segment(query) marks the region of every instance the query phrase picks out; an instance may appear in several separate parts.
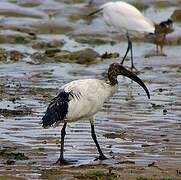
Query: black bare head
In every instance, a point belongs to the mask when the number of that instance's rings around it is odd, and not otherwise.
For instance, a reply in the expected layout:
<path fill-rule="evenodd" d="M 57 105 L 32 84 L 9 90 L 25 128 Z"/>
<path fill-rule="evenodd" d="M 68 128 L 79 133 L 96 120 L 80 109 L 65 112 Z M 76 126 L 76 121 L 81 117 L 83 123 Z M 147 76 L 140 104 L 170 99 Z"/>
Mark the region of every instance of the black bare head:
<path fill-rule="evenodd" d="M 108 71 L 108 78 L 110 82 L 111 85 L 116 85 L 118 83 L 117 78 L 118 75 L 122 75 L 127 77 L 136 82 L 144 89 L 149 99 L 150 99 L 150 95 L 148 90 L 146 86 L 140 78 L 132 72 L 128 70 L 124 67 L 123 66 L 123 65 L 116 63 L 114 63 L 110 65 Z"/>

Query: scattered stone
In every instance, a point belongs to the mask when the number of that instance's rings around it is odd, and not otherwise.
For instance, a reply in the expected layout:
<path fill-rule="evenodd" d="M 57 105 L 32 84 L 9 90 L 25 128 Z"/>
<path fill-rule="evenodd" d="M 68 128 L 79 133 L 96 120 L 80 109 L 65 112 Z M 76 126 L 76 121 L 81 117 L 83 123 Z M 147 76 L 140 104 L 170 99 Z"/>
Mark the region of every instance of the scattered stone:
<path fill-rule="evenodd" d="M 167 110 L 165 108 L 163 111 L 163 115 L 166 115 L 167 114 Z"/>
<path fill-rule="evenodd" d="M 10 60 L 14 61 L 18 61 L 24 57 L 23 53 L 20 52 L 15 50 L 10 51 L 8 52 Z"/>
<path fill-rule="evenodd" d="M 54 40 L 49 42 L 42 41 L 38 41 L 37 43 L 37 41 L 33 43 L 32 48 L 37 49 L 41 49 L 54 48 L 58 48 L 63 46 L 65 42 L 63 41 Z"/>
<path fill-rule="evenodd" d="M 15 161 L 11 159 L 8 159 L 6 162 L 7 165 L 14 165 L 15 163 Z"/>
<path fill-rule="evenodd" d="M 174 21 L 181 22 L 181 9 L 176 9 L 171 16 L 171 19 Z"/>
<path fill-rule="evenodd" d="M 45 140 L 41 142 L 43 143 L 41 144 L 47 144 L 47 141 Z"/>
<path fill-rule="evenodd" d="M 168 142 L 170 141 L 170 139 L 166 138 L 164 139 L 163 140 L 163 141 Z"/>
<path fill-rule="evenodd" d="M 6 50 L 2 48 L 0 48 L 0 61 L 6 61 L 8 56 L 8 54 Z"/>
<path fill-rule="evenodd" d="M 45 55 L 49 57 L 54 57 L 56 53 L 62 52 L 60 51 L 62 50 L 55 48 L 52 48 L 45 50 Z"/>
<path fill-rule="evenodd" d="M 44 62 L 45 58 L 45 57 L 44 53 L 36 52 L 32 54 L 31 57 L 32 60 L 31 63 L 35 63 L 35 64 Z"/>
<path fill-rule="evenodd" d="M 153 67 L 145 67 L 142 69 L 147 71 L 148 70 L 153 70 Z"/>
<path fill-rule="evenodd" d="M 111 59 L 118 58 L 119 57 L 119 53 L 115 52 L 113 53 L 109 53 L 105 52 L 105 53 L 101 55 L 101 59 L 103 60 L 104 59 Z"/>
<path fill-rule="evenodd" d="M 48 21 L 44 23 L 41 23 L 32 25 L 32 29 L 33 27 L 38 33 L 43 34 L 65 34 L 69 32 L 73 31 L 73 27 L 72 27 L 68 25 L 63 25 L 52 20 L 53 21 Z"/>
<path fill-rule="evenodd" d="M 152 167 L 155 166 L 155 162 L 151 162 L 153 163 L 148 164 L 148 167 Z"/>
<path fill-rule="evenodd" d="M 0 61 L 7 61 L 9 59 L 12 61 L 17 61 L 21 60 L 24 56 L 24 54 L 16 50 L 7 51 L 4 49 L 0 48 Z"/>
<path fill-rule="evenodd" d="M 8 100 L 13 102 L 14 104 L 16 100 L 16 98 L 14 97 L 10 98 Z"/>
<path fill-rule="evenodd" d="M 57 53 L 56 52 L 55 57 L 54 59 L 56 60 L 56 62 L 58 61 L 66 63 L 70 63 L 87 64 L 94 64 L 98 62 L 100 55 L 95 51 L 93 49 L 87 48 L 88 49 L 84 49 L 79 51 L 72 52 L 64 51 L 59 52 L 61 53 Z"/>

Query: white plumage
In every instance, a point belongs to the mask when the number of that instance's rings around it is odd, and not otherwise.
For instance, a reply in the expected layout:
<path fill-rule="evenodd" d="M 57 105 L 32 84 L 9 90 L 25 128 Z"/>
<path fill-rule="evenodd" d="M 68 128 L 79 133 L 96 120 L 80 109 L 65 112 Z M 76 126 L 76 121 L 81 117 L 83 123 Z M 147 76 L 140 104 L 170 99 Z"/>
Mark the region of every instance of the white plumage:
<path fill-rule="evenodd" d="M 99 8 L 102 9 L 104 19 L 107 24 L 112 26 L 117 30 L 126 33 L 135 33 L 135 31 L 138 32 L 142 33 L 146 32 L 150 33 L 154 33 L 155 30 L 154 23 L 143 15 L 138 9 L 131 5 L 125 2 L 121 1 L 116 1 L 118 2 L 109 2 L 104 4 Z"/>
<path fill-rule="evenodd" d="M 71 121 L 75 121 L 82 118 L 88 118 L 91 120 L 97 111 L 98 112 L 102 107 L 104 102 L 117 91 L 117 85 L 113 86 L 112 86 L 108 84 L 103 80 L 91 79 L 85 79 L 83 80 L 76 80 L 69 83 L 65 85 L 60 89 L 62 89 L 66 92 L 71 92 L 74 98 L 73 98 L 69 101 L 68 108 L 68 112 L 65 118 L 67 122 Z"/>

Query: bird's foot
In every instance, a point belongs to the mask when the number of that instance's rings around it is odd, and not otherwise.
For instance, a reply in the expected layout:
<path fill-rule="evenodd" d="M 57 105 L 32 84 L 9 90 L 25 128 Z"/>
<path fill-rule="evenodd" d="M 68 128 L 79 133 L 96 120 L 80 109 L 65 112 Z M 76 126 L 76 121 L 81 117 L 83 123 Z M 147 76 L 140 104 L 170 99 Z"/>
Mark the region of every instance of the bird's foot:
<path fill-rule="evenodd" d="M 104 155 L 100 155 L 99 157 L 95 158 L 94 162 L 95 161 L 100 160 L 104 160 L 109 159 Z"/>
<path fill-rule="evenodd" d="M 63 158 L 59 158 L 54 164 L 55 165 L 69 165 L 70 163 L 64 159 Z"/>
<path fill-rule="evenodd" d="M 64 165 L 70 165 L 77 162 L 77 160 L 65 160 L 64 158 L 60 158 L 53 164 L 56 165 L 61 165 L 59 166 Z"/>

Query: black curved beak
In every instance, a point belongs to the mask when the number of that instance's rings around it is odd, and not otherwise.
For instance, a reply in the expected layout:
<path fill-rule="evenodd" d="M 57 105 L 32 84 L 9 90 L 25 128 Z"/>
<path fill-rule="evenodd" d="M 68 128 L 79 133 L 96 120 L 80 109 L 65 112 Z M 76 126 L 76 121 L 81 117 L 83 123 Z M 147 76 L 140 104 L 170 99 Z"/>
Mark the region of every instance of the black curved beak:
<path fill-rule="evenodd" d="M 101 8 L 88 14 L 87 16 L 91 16 L 98 13 L 104 9 Z"/>
<path fill-rule="evenodd" d="M 120 64 L 120 70 L 119 75 L 121 75 L 125 76 L 138 83 L 145 91 L 147 95 L 148 99 L 150 99 L 150 95 L 148 90 L 146 86 L 140 78 L 138 77 L 132 72 L 128 70 Z"/>

